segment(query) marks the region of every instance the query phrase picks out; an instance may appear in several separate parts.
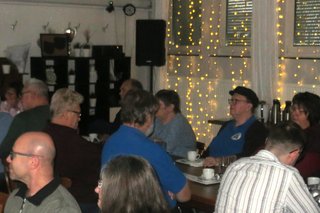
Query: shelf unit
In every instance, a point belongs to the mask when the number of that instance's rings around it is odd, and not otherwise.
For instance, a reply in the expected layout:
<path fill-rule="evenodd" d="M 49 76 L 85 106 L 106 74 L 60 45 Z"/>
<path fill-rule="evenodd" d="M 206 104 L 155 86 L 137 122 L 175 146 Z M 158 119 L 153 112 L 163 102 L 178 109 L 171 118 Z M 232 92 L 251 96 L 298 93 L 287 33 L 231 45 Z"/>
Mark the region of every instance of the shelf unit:
<path fill-rule="evenodd" d="M 81 107 L 82 116 L 78 126 L 81 134 L 88 134 L 88 124 L 95 119 L 102 119 L 109 122 L 109 112 L 111 107 L 118 107 L 120 99 L 119 93 L 120 87 L 123 81 L 130 78 L 130 57 L 113 57 L 108 57 L 31 57 L 31 77 L 40 79 L 48 84 L 50 96 L 58 89 L 68 87 L 78 92 L 83 95 L 84 101 Z M 96 99 L 96 106 L 90 105 L 90 97 L 94 92 Z M 75 78 L 74 83 L 69 81 L 69 77 L 74 70 Z"/>

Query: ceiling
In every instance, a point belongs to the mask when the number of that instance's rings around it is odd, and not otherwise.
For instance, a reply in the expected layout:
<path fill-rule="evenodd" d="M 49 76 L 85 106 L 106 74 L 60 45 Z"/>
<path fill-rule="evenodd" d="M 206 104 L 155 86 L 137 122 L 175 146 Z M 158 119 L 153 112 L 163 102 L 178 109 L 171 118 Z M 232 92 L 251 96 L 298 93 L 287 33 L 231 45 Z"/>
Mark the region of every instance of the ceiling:
<path fill-rule="evenodd" d="M 108 4 L 109 4 L 110 0 L 0 0 L 0 4 L 1 2 L 8 3 L 35 3 L 41 3 L 60 4 L 77 5 L 81 5 L 100 6 L 104 6 Z M 113 4 L 117 7 L 121 7 L 129 3 L 133 4 L 135 7 L 140 8 L 151 8 L 152 5 L 151 1 L 153 0 L 113 0 Z"/>

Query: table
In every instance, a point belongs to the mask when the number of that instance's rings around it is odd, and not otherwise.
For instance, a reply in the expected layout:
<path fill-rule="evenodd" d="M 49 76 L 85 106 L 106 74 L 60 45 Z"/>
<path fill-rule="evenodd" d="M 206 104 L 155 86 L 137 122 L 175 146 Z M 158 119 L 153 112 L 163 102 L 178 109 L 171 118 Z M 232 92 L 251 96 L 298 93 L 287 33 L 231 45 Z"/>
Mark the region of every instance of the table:
<path fill-rule="evenodd" d="M 219 184 L 208 185 L 204 185 L 196 182 L 188 181 L 191 192 L 191 199 L 189 202 L 183 203 L 179 203 L 183 206 L 181 207 L 191 208 L 195 208 L 202 211 L 209 212 L 213 212 L 214 210 L 215 204 L 217 197 L 219 186 Z M 176 162 L 176 166 L 183 172 L 189 174 L 200 176 L 202 172 L 203 167 L 194 167 L 184 164 Z"/>

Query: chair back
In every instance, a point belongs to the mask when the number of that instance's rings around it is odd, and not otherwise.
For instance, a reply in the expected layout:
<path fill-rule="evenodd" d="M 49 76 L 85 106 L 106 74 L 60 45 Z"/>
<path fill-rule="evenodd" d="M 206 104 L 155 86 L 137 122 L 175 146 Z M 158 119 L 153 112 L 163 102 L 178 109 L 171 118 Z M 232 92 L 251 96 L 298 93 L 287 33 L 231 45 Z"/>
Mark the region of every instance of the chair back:
<path fill-rule="evenodd" d="M 9 196 L 9 194 L 2 192 L 0 192 L 0 213 L 4 213 L 4 210 L 5 204 Z"/>
<path fill-rule="evenodd" d="M 70 188 L 72 184 L 72 180 L 70 178 L 66 177 L 60 177 L 60 181 L 61 185 L 65 187 L 66 189 Z"/>
<path fill-rule="evenodd" d="M 10 180 L 9 168 L 8 163 L 4 160 L 2 160 L 2 163 L 4 167 L 4 173 L 6 184 L 7 189 L 8 193 L 11 193 L 16 187 L 17 189 L 17 183 L 11 179 Z"/>
<path fill-rule="evenodd" d="M 205 143 L 197 141 L 196 144 L 197 151 L 200 156 L 202 156 L 203 151 L 204 153 L 205 147 Z"/>

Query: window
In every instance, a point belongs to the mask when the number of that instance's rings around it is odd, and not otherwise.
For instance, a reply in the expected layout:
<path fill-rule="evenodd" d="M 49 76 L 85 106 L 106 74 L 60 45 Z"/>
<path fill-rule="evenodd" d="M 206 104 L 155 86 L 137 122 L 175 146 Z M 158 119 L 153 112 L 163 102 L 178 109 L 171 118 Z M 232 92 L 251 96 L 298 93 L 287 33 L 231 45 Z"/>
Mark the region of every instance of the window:
<path fill-rule="evenodd" d="M 252 0 L 228 0 L 227 2 L 226 27 L 226 39 L 225 44 L 228 46 L 250 46 L 251 40 L 251 29 L 252 7 Z"/>
<path fill-rule="evenodd" d="M 295 9 L 294 32 L 294 46 L 320 46 L 320 0 L 295 0 Z"/>

